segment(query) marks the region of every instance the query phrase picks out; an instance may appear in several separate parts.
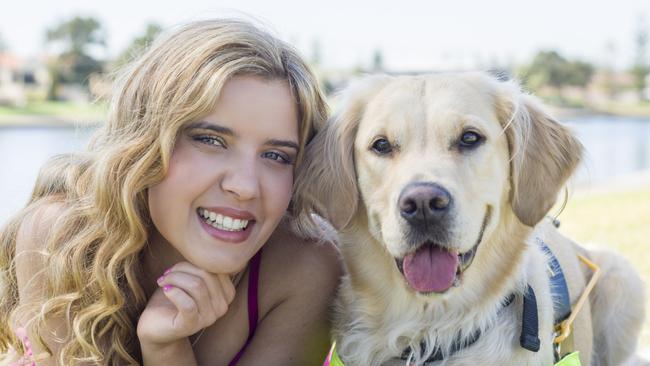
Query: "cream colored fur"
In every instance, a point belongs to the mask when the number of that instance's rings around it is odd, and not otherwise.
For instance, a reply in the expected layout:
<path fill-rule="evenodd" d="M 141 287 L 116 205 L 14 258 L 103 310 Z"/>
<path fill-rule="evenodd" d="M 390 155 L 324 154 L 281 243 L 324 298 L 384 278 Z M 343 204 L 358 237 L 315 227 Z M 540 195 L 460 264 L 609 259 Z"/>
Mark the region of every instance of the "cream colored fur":
<path fill-rule="evenodd" d="M 466 338 L 480 328 L 482 335 L 476 343 L 435 365 L 552 365 L 553 309 L 544 255 L 531 238 L 540 237 L 548 243 L 561 262 L 569 284 L 572 302 L 579 296 L 591 274 L 577 259 L 576 252 L 585 254 L 600 265 L 604 272 L 590 303 L 579 314 L 573 333 L 573 348 L 580 351 L 582 365 L 619 365 L 634 352 L 644 313 L 643 283 L 625 260 L 615 254 L 587 251 L 564 237 L 543 218 L 554 203 L 560 189 L 579 163 L 582 147 L 570 132 L 543 111 L 533 98 L 522 93 L 515 83 L 498 81 L 481 73 L 402 77 L 373 76 L 348 88 L 339 104 L 339 111 L 316 137 L 307 151 L 306 165 L 295 186 L 308 198 L 296 204 L 310 206 L 337 226 L 346 270 L 336 307 L 334 334 L 338 351 L 346 365 L 403 365 L 407 363 L 397 358 L 407 347 L 412 347 L 411 364 L 421 365 L 437 344 L 447 351 L 458 335 Z M 447 188 L 455 201 L 454 218 L 449 228 L 449 244 L 461 252 L 469 251 L 478 239 L 484 217 L 489 217 L 472 265 L 463 274 L 460 285 L 440 294 L 419 294 L 410 289 L 394 260 L 414 249 L 404 244 L 404 224 L 395 205 L 405 184 L 417 181 L 433 182 Z M 539 311 L 541 350 L 535 353 L 519 346 L 522 298 L 527 284 L 535 290 Z M 478 130 L 485 136 L 485 143 L 469 153 L 458 150 L 456 143 L 466 127 Z M 394 143 L 395 151 L 388 156 L 377 156 L 370 147 L 378 135 Z M 517 295 L 513 304 L 504 308 L 501 303 L 511 294 Z"/>

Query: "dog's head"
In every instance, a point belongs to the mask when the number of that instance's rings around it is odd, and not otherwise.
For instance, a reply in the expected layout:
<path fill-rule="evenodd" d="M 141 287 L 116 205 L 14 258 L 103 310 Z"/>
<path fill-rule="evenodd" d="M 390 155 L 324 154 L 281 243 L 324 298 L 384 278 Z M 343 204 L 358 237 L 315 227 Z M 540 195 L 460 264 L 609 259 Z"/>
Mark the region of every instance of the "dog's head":
<path fill-rule="evenodd" d="M 306 165 L 297 182 L 298 192 L 316 204 L 317 210 L 343 231 L 362 222 L 394 263 L 392 269 L 403 275 L 411 289 L 420 293 L 442 293 L 461 284 L 462 275 L 471 265 L 476 255 L 480 256 L 482 243 L 487 242 L 508 214 L 525 226 L 534 226 L 551 208 L 561 187 L 577 165 L 581 154 L 581 146 L 568 130 L 542 111 L 533 98 L 522 93 L 514 83 L 498 81 L 484 74 L 473 73 L 414 77 L 370 77 L 349 88 L 340 104 L 340 110 L 316 137 L 308 150 Z"/>

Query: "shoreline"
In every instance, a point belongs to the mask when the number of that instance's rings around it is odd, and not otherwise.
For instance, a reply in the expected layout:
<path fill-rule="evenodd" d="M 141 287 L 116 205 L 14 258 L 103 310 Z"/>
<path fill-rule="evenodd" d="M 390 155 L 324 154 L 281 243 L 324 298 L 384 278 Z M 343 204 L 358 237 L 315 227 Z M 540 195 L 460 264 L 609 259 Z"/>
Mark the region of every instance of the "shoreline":
<path fill-rule="evenodd" d="M 576 108 L 575 109 L 558 107 L 551 106 L 547 106 L 547 108 L 551 114 L 561 119 L 572 119 L 577 118 L 579 119 L 591 117 L 607 117 L 618 118 L 641 119 L 650 121 L 650 112 L 646 113 L 635 113 L 632 111 L 629 113 L 617 113 L 610 110 L 598 109 Z"/>
<path fill-rule="evenodd" d="M 23 127 L 27 128 L 50 127 L 64 128 L 97 126 L 103 123 L 103 116 L 94 115 L 90 116 L 81 115 L 77 116 L 45 115 L 38 114 L 4 114 L 0 116 L 0 128 L 19 128 Z M 547 105 L 546 108 L 552 115 L 563 121 L 569 120 L 579 122 L 583 119 L 591 117 L 608 117 L 626 119 L 646 120 L 650 123 L 650 110 L 646 113 L 637 113 L 633 110 L 628 113 L 616 113 L 610 110 L 583 108 L 566 108 Z"/>
<path fill-rule="evenodd" d="M 86 127 L 98 126 L 103 122 L 96 117 L 85 117 L 81 116 L 77 117 L 59 116 L 35 115 L 0 115 L 0 129 L 5 128 L 63 128 Z"/>

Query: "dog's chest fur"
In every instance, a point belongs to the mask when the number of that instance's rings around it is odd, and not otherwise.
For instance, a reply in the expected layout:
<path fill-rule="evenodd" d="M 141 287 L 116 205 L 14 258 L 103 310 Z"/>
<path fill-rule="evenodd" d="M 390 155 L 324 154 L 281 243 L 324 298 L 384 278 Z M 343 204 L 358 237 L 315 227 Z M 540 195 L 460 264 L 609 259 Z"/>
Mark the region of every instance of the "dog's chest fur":
<path fill-rule="evenodd" d="M 425 300 L 408 293 L 404 286 L 388 282 L 392 278 L 371 275 L 366 268 L 358 268 L 354 261 L 347 260 L 347 264 L 355 274 L 352 279 L 349 275 L 344 278 L 337 306 L 334 332 L 339 353 L 347 366 L 362 365 L 407 365 L 399 356 L 412 342 L 418 344 L 423 338 L 439 344 L 452 344 L 460 330 L 471 335 L 477 328 L 483 330 L 479 339 L 474 343 L 442 361 L 426 365 L 495 365 L 499 364 L 524 365 L 549 365 L 553 363 L 551 344 L 553 328 L 553 311 L 544 255 L 535 245 L 527 244 L 519 266 L 509 284 L 504 285 L 502 290 L 491 299 L 487 299 L 471 304 L 459 302 L 439 301 L 425 305 Z M 535 291 L 537 299 L 541 348 L 538 352 L 531 352 L 521 347 L 519 343 L 521 328 L 523 290 L 528 283 Z M 355 247 L 343 244 L 344 258 L 357 258 L 360 245 L 372 245 L 370 237 L 362 238 L 355 235 Z M 500 304 L 511 292 L 516 294 L 515 301 L 505 308 Z M 346 249 L 353 253 L 345 253 Z"/>

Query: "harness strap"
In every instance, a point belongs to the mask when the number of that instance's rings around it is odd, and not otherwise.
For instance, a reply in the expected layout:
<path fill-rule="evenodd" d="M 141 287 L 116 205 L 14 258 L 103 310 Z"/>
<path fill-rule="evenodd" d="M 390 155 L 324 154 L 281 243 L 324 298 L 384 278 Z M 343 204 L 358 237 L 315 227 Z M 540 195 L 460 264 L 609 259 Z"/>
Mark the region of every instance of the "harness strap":
<path fill-rule="evenodd" d="M 538 352 L 540 348 L 538 313 L 536 298 L 534 291 L 530 285 L 528 285 L 523 301 L 522 326 L 520 337 L 520 345 L 527 350 L 534 352 Z"/>
<path fill-rule="evenodd" d="M 546 243 L 538 237 L 535 240 L 547 257 L 547 264 L 549 275 L 549 282 L 553 301 L 554 315 L 554 324 L 556 325 L 568 318 L 572 311 L 570 298 L 567 281 L 557 258 Z"/>

